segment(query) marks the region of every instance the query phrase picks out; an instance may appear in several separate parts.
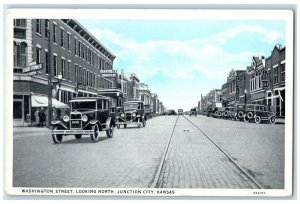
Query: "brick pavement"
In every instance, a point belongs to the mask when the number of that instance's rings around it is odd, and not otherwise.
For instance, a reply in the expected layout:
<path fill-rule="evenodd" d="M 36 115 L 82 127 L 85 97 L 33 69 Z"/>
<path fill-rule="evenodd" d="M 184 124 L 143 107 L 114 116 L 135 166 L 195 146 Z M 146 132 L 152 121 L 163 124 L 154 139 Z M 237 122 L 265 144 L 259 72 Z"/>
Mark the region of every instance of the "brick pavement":
<path fill-rule="evenodd" d="M 46 129 L 41 130 L 33 129 L 26 129 L 28 132 L 15 130 L 13 156 L 13 186 L 18 187 L 99 187 L 114 187 L 118 188 L 125 187 L 149 187 L 152 183 L 161 158 L 175 123 L 176 117 L 158 117 L 148 121 L 145 128 L 128 127 L 127 129 L 115 129 L 115 134 L 113 138 L 109 139 L 102 133 L 101 141 L 93 144 L 88 136 L 84 136 L 81 140 L 77 140 L 72 136 L 64 137 L 63 142 L 55 146 L 49 133 Z"/>
<path fill-rule="evenodd" d="M 227 157 L 200 132 L 185 119 L 180 116 L 174 133 L 170 148 L 159 179 L 159 187 L 164 188 L 230 188 L 235 189 L 256 188 L 255 184 L 250 181 L 236 166 L 229 161 Z"/>

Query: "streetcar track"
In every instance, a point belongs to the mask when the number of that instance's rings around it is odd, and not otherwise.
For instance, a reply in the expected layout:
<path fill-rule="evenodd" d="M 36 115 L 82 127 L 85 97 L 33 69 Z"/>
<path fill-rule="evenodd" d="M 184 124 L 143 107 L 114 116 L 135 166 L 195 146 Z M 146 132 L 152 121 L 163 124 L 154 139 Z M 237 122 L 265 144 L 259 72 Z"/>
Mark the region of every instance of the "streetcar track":
<path fill-rule="evenodd" d="M 163 166 L 165 162 L 169 149 L 174 132 L 179 118 L 179 116 L 177 116 L 174 127 L 173 128 L 171 135 L 169 139 L 167 147 L 166 147 L 163 155 L 160 161 L 160 163 L 158 167 L 158 170 L 157 170 L 153 181 L 150 187 L 151 188 L 158 188 L 159 186 L 159 185 L 158 181 L 161 175 L 163 168 Z"/>
<path fill-rule="evenodd" d="M 215 142 L 207 135 L 194 123 L 190 120 L 184 116 L 182 116 L 196 128 L 211 142 L 228 158 L 231 163 L 232 163 L 245 175 L 260 189 L 264 189 L 264 187 L 253 177 L 242 167 L 235 161 L 233 157 L 232 157 L 219 145 Z"/>
<path fill-rule="evenodd" d="M 235 166 L 254 184 L 260 189 L 264 189 L 264 187 L 252 176 L 242 167 L 235 161 L 235 158 L 231 157 L 222 147 L 215 142 L 207 135 L 194 123 L 190 120 L 184 116 L 183 117 L 205 136 L 208 140 L 220 150 L 228 159 L 231 163 Z M 172 131 L 171 135 L 169 139 L 168 144 L 160 161 L 160 163 L 155 175 L 154 179 L 150 187 L 153 188 L 159 188 L 160 185 L 159 180 L 163 174 L 163 168 L 166 161 L 167 156 L 170 148 L 171 143 L 177 124 L 179 117 L 180 116 L 177 116 L 175 124 Z"/>

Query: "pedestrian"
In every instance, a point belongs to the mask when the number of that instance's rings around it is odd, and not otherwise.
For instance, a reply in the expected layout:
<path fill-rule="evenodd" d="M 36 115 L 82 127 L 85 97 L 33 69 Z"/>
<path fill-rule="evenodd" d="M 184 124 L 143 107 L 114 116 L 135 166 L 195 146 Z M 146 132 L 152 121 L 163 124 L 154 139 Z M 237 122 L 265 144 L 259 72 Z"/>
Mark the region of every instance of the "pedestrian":
<path fill-rule="evenodd" d="M 40 125 L 40 115 L 39 117 L 40 113 L 39 109 L 38 107 L 34 114 L 35 118 L 36 126 L 39 127 Z"/>
<path fill-rule="evenodd" d="M 39 112 L 40 122 L 40 127 L 43 127 L 45 119 L 46 119 L 45 116 L 45 112 L 43 107 L 42 106 L 40 113 Z"/>

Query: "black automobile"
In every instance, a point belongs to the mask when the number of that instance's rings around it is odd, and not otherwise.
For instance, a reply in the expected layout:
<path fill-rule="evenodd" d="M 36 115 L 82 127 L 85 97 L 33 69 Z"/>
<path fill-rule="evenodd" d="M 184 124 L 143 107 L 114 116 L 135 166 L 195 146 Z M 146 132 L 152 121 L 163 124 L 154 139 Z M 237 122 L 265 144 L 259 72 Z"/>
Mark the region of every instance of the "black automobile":
<path fill-rule="evenodd" d="M 147 105 L 144 105 L 145 110 L 145 114 L 146 120 L 152 118 L 153 116 L 153 112 L 151 107 L 148 103 Z"/>
<path fill-rule="evenodd" d="M 192 108 L 190 111 L 189 116 L 192 116 L 193 115 L 197 117 L 197 113 L 196 108 Z"/>
<path fill-rule="evenodd" d="M 168 115 L 171 116 L 176 116 L 178 114 L 174 111 L 176 110 L 171 110 L 173 109 L 169 110 L 168 111 Z"/>
<path fill-rule="evenodd" d="M 246 106 L 246 111 L 244 115 L 244 121 L 246 122 L 250 122 L 261 123 L 262 121 L 267 122 L 271 124 L 273 124 L 277 121 L 276 120 L 274 113 L 272 111 L 270 106 L 261 105 L 255 104 L 249 104 L 247 105 Z"/>
<path fill-rule="evenodd" d="M 119 129 L 121 125 L 123 125 L 125 129 L 126 128 L 128 124 L 134 124 L 138 126 L 139 127 L 143 126 L 144 128 L 146 125 L 146 121 L 144 105 L 142 101 L 136 100 L 134 101 L 128 101 L 124 103 L 124 112 L 119 115 L 116 118 L 116 124 Z"/>
<path fill-rule="evenodd" d="M 51 132 L 54 143 L 61 143 L 63 136 L 74 135 L 76 139 L 81 139 L 83 135 L 90 135 L 91 141 L 98 141 L 99 137 L 100 131 L 106 131 L 107 137 L 113 137 L 114 128 L 115 124 L 115 120 L 111 113 L 110 108 L 110 98 L 102 96 L 97 97 L 82 97 L 73 99 L 69 101 L 70 107 L 70 113 L 62 116 L 63 118 L 51 121 L 52 128 L 52 132 Z"/>

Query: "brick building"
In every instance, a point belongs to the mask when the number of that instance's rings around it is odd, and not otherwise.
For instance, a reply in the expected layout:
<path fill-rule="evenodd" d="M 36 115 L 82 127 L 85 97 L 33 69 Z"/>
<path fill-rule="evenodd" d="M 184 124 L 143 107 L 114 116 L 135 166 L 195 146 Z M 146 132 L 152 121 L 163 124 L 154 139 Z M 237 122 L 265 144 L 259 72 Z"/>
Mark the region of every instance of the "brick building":
<path fill-rule="evenodd" d="M 13 90 L 14 94 L 14 125 L 24 125 L 31 124 L 35 110 L 39 107 L 48 107 L 48 95 L 52 95 L 54 105 L 59 102 L 63 103 L 67 103 L 69 99 L 78 96 L 97 96 L 101 90 L 112 88 L 114 82 L 103 77 L 101 71 L 113 69 L 113 62 L 116 56 L 110 51 L 81 25 L 77 20 L 68 19 L 14 19 L 14 65 L 13 69 L 14 73 L 13 80 L 14 78 Z M 56 86 L 50 86 L 50 82 L 54 82 Z"/>
<path fill-rule="evenodd" d="M 223 96 L 227 96 L 227 101 L 225 101 L 221 103 L 226 103 L 227 106 L 233 106 L 240 103 L 240 94 L 243 94 L 241 93 L 240 92 L 240 74 L 247 72 L 244 70 L 231 70 L 228 77 L 227 76 L 227 81 L 223 88 L 222 86 L 222 91 L 224 91 L 224 93 L 228 93 L 227 94 Z M 227 92 L 225 92 L 226 90 L 226 84 L 227 86 Z M 225 97 L 224 98 L 225 100 Z"/>

